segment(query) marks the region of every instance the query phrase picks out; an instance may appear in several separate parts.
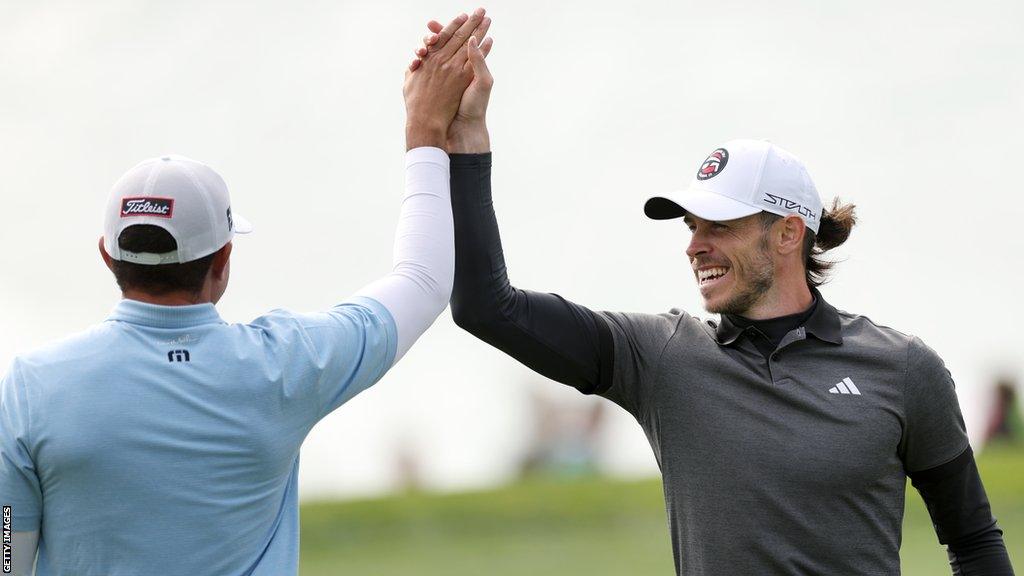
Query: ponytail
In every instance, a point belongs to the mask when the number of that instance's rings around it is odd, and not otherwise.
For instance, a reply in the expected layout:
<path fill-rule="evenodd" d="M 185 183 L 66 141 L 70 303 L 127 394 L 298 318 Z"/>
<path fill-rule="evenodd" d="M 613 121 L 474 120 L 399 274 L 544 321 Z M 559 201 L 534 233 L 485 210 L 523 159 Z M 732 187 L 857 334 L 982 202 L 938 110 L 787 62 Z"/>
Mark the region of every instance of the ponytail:
<path fill-rule="evenodd" d="M 841 204 L 839 198 L 835 198 L 830 209 L 823 209 L 818 233 L 809 232 L 805 238 L 803 250 L 805 262 L 807 284 L 812 287 L 817 287 L 827 281 L 827 274 L 837 262 L 821 258 L 826 252 L 843 244 L 848 238 L 857 220 L 855 212 L 855 204 Z"/>

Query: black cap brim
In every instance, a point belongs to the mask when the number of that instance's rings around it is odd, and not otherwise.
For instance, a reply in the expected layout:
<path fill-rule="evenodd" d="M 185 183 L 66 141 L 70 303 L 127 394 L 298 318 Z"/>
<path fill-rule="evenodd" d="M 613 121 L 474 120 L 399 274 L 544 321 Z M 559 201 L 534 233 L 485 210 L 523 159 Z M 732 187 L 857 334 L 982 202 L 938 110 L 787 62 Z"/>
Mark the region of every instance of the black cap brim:
<path fill-rule="evenodd" d="M 686 214 L 686 210 L 676 202 L 664 197 L 652 197 L 646 201 L 644 208 L 644 212 L 647 217 L 656 220 L 664 220 L 682 217 Z"/>

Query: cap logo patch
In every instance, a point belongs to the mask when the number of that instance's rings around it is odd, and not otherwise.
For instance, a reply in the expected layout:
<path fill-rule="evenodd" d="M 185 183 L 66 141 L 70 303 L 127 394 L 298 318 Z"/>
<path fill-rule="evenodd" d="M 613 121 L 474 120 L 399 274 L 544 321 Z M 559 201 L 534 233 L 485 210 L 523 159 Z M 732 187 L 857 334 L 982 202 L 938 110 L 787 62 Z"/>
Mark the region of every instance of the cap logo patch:
<path fill-rule="evenodd" d="M 120 217 L 146 216 L 150 216 L 166 218 L 171 218 L 173 213 L 174 198 L 147 197 L 122 198 Z"/>
<path fill-rule="evenodd" d="M 723 148 L 719 148 L 712 152 L 702 164 L 696 176 L 698 180 L 706 180 L 719 174 L 725 168 L 728 161 L 729 155 L 727 150 Z"/>

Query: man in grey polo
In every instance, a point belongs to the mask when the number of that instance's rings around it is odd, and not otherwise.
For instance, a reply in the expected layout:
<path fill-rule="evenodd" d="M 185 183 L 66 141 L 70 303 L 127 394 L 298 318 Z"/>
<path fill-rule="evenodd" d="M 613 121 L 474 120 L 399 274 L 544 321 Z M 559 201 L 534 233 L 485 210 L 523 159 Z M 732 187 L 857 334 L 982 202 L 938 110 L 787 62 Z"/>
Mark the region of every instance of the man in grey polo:
<path fill-rule="evenodd" d="M 951 376 L 936 353 L 918 339 L 831 306 L 818 291 L 831 264 L 820 256 L 846 240 L 855 222 L 853 207 L 836 203 L 826 210 L 804 166 L 796 157 L 767 142 L 736 139 L 714 150 L 701 164 L 687 192 L 649 200 L 644 211 L 654 219 L 683 218 L 693 235 L 687 254 L 707 310 L 722 315 L 718 323 L 675 310 L 662 314 L 596 312 L 555 295 L 514 288 L 508 279 L 490 191 L 491 154 L 484 113 L 490 82 L 486 90 L 466 91 L 448 141 L 457 256 L 452 308 L 455 321 L 463 328 L 549 378 L 610 399 L 634 415 L 647 435 L 661 469 L 677 573 L 698 576 L 753 574 L 898 574 L 905 481 L 908 474 L 926 501 L 941 542 L 946 543 L 954 575 L 1012 575 L 1001 532 L 993 517 L 968 443 Z"/>

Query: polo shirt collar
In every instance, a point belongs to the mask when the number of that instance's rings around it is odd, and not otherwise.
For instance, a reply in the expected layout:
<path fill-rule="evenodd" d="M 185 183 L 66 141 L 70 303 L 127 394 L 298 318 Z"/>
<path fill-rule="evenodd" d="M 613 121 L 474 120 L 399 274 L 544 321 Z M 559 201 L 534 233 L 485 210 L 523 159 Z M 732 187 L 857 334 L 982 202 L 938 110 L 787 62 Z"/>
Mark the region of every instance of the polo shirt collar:
<path fill-rule="evenodd" d="M 727 314 L 721 314 L 719 323 L 716 330 L 716 338 L 719 344 L 724 345 L 730 345 L 734 343 L 743 332 L 743 328 L 729 320 Z"/>
<path fill-rule="evenodd" d="M 812 288 L 812 292 L 818 301 L 818 305 L 815 311 L 807 321 L 804 326 L 808 334 L 812 334 L 819 339 L 835 344 L 842 344 L 841 325 L 840 318 L 838 312 L 834 307 L 824 300 L 820 293 L 816 288 Z"/>
<path fill-rule="evenodd" d="M 224 323 L 214 305 L 210 303 L 180 306 L 168 306 L 152 304 L 130 299 L 122 299 L 114 308 L 107 320 L 124 322 L 158 328 L 186 328 L 206 324 Z"/>
<path fill-rule="evenodd" d="M 822 340 L 835 344 L 842 344 L 841 325 L 837 310 L 827 302 L 816 288 L 811 288 L 812 293 L 817 302 L 815 310 L 802 327 L 809 333 Z M 722 345 L 731 345 L 744 333 L 744 327 L 737 325 L 729 320 L 728 316 L 723 314 L 716 329 L 716 341 Z"/>

